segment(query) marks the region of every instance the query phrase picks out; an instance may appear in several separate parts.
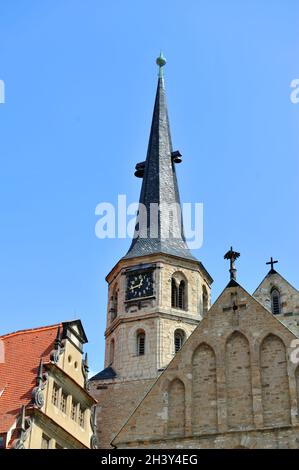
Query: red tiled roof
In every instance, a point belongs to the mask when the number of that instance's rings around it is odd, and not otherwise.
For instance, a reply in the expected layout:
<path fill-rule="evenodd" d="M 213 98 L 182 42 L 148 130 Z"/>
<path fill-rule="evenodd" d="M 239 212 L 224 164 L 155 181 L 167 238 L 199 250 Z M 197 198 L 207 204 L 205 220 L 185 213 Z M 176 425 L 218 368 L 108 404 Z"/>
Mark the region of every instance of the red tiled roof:
<path fill-rule="evenodd" d="M 58 328 L 62 324 L 60 324 L 28 330 L 24 330 L 1 336 L 0 340 L 4 346 L 4 363 L 0 363 L 0 433 L 6 433 L 14 423 L 17 416 L 20 412 L 22 405 L 28 405 L 31 400 L 31 393 L 36 383 L 36 379 L 39 362 L 42 357 L 45 363 L 50 360 L 50 352 L 52 351 Z"/>

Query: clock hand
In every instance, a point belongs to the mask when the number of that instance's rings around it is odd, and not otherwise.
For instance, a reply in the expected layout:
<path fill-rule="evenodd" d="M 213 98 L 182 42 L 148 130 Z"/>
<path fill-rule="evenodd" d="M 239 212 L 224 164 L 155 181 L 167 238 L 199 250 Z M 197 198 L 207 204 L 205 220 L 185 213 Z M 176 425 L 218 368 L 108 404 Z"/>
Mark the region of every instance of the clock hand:
<path fill-rule="evenodd" d="M 140 283 L 129 287 L 129 290 L 133 290 L 137 288 L 141 287 L 141 286 L 143 282 L 144 281 L 140 281 Z"/>

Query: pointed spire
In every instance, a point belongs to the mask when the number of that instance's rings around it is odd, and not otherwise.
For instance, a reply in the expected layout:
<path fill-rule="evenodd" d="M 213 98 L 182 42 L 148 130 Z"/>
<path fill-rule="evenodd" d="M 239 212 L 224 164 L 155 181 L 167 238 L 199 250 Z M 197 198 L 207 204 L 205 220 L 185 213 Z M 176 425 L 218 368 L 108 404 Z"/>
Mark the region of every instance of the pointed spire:
<path fill-rule="evenodd" d="M 130 248 L 125 258 L 129 258 L 156 253 L 165 253 L 184 258 L 195 260 L 186 243 L 184 235 L 180 200 L 175 168 L 175 163 L 181 162 L 181 154 L 177 151 L 173 152 L 170 131 L 163 74 L 163 68 L 166 62 L 162 52 L 156 61 L 159 68 L 159 75 L 147 154 L 146 161 L 136 165 L 135 175 L 143 178 L 139 204 L 138 218 L 136 224 L 134 237 Z"/>

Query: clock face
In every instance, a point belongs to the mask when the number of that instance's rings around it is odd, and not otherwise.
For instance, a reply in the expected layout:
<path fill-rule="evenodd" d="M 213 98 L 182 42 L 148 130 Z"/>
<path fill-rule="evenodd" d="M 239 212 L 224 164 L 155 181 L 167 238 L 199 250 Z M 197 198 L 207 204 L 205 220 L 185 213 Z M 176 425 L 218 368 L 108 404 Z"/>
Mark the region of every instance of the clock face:
<path fill-rule="evenodd" d="M 139 273 L 130 274 L 127 279 L 127 298 L 128 300 L 132 299 L 136 299 L 153 295 L 153 271 L 147 271 Z"/>

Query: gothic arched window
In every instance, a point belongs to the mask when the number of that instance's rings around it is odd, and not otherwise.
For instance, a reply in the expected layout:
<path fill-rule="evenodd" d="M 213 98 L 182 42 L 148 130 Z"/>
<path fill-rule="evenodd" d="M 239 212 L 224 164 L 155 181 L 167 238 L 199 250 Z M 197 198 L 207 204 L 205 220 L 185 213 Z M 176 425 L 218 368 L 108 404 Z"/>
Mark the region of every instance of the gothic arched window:
<path fill-rule="evenodd" d="M 111 321 L 112 321 L 117 317 L 118 311 L 118 290 L 117 286 L 116 286 L 113 291 L 112 297 L 111 300 L 111 306 L 110 310 L 111 316 Z"/>
<path fill-rule="evenodd" d="M 276 315 L 281 313 L 281 311 L 280 294 L 278 290 L 279 289 L 274 288 L 271 292 L 271 306 L 272 312 L 275 316 Z"/>
<path fill-rule="evenodd" d="M 186 301 L 185 296 L 186 296 L 185 281 L 183 280 L 182 279 L 179 285 L 178 300 L 178 308 L 181 309 L 185 310 Z"/>
<path fill-rule="evenodd" d="M 173 308 L 177 308 L 178 306 L 178 290 L 177 286 L 176 281 L 173 277 L 172 279 L 171 290 L 171 304 Z"/>
<path fill-rule="evenodd" d="M 181 273 L 177 272 L 179 273 L 175 273 L 171 280 L 171 304 L 172 308 L 187 310 L 187 283 L 184 277 Z"/>
<path fill-rule="evenodd" d="M 174 348 L 176 354 L 181 348 L 184 342 L 185 338 L 185 332 L 179 329 L 174 331 Z"/>
<path fill-rule="evenodd" d="M 137 355 L 141 355 L 140 356 L 145 354 L 145 332 L 143 331 L 139 331 L 137 335 Z"/>

